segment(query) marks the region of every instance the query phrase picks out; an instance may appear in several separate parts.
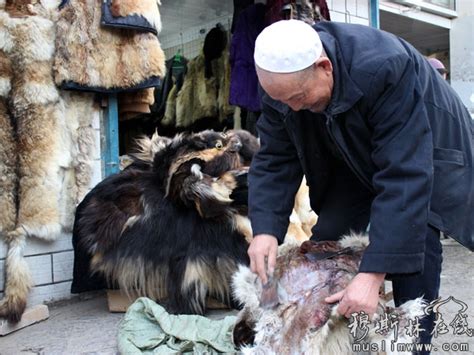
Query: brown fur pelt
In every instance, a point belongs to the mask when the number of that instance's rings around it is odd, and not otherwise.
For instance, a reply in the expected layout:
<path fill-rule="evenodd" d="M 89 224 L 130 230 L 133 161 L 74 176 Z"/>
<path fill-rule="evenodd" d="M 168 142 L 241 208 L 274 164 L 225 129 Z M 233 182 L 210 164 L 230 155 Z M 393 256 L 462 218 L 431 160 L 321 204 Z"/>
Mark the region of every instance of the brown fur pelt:
<path fill-rule="evenodd" d="M 75 207 L 89 185 L 91 173 L 90 165 L 95 145 L 92 126 L 92 113 L 98 109 L 94 107 L 92 95 L 85 94 L 59 93 L 54 83 L 52 69 L 55 35 L 54 12 L 41 7 L 41 3 L 28 8 L 40 15 L 19 17 L 10 17 L 6 12 L 0 12 L 0 34 L 4 48 L 0 48 L 16 66 L 11 72 L 11 88 L 8 99 L 12 120 L 15 124 L 14 143 L 14 150 L 18 157 L 15 164 L 18 189 L 11 193 L 16 194 L 15 225 L 6 232 L 6 240 L 9 248 L 5 265 L 6 273 L 5 297 L 0 304 L 0 316 L 4 316 L 11 320 L 19 320 L 25 307 L 28 294 L 32 284 L 27 264 L 23 259 L 23 249 L 28 237 L 33 236 L 49 241 L 55 240 L 62 231 L 71 231 Z M 7 81 L 1 77 L 0 84 L 2 88 Z M 2 139 L 3 148 L 8 145 L 8 141 Z M 3 76 L 4 70 L 0 70 Z"/>
<path fill-rule="evenodd" d="M 12 43 L 6 36 L 6 32 L 2 27 L 2 21 L 0 17 L 0 37 L 5 39 L 0 44 L 0 143 L 0 235 L 11 230 L 15 227 L 16 219 L 16 192 L 17 180 L 16 169 L 18 156 L 16 147 L 14 127 L 8 111 L 7 99 L 9 95 L 11 86 L 10 80 L 12 73 L 10 60 L 6 52 L 10 52 L 12 48 Z"/>
<path fill-rule="evenodd" d="M 55 29 L 53 21 L 37 16 L 32 16 L 24 18 L 12 20 L 10 30 L 15 44 L 11 56 L 16 68 L 13 75 L 11 95 L 13 99 L 11 109 L 17 125 L 20 182 L 19 195 L 18 225 L 15 233 L 33 235 L 50 240 L 56 238 L 61 229 L 59 206 L 60 189 L 61 183 L 59 171 L 62 148 L 60 132 L 62 118 L 59 106 L 59 94 L 54 84 L 51 71 L 54 48 Z"/>
<path fill-rule="evenodd" d="M 158 33 L 160 32 L 162 27 L 161 18 L 158 5 L 161 5 L 161 1 L 153 0 L 142 0 L 138 1 L 134 0 L 112 0 L 110 9 L 113 16 L 118 17 L 124 17 L 132 15 L 136 15 L 143 16 L 156 29 Z"/>
<path fill-rule="evenodd" d="M 288 244 L 280 246 L 274 276 L 274 288 L 263 287 L 259 278 L 246 267 L 241 266 L 238 273 L 234 275 L 232 288 L 236 299 L 244 306 L 238 317 L 234 330 L 234 342 L 242 348 L 244 354 L 312 354 L 316 355 L 335 354 L 354 354 L 352 346 L 354 339 L 349 326 L 349 320 L 337 313 L 337 305 L 326 304 L 324 298 L 345 288 L 356 274 L 363 252 L 368 244 L 367 236 L 350 235 L 338 242 L 330 241 L 318 242 L 306 241 L 301 246 Z M 412 343 L 415 339 L 408 336 L 403 330 L 410 320 L 423 316 L 423 302 L 420 298 L 406 303 L 398 308 L 388 307 L 381 304 L 373 320 L 377 322 L 384 313 L 393 315 L 398 321 L 398 339 L 395 339 L 393 330 L 384 336 L 375 332 L 375 326 L 371 327 L 363 342 L 378 344 L 378 348 L 382 349 L 382 341 L 386 342 L 388 351 L 392 341 L 403 343 Z M 336 252 L 341 253 L 326 259 L 321 259 L 324 255 Z"/>
<path fill-rule="evenodd" d="M 165 71 L 165 57 L 157 37 L 153 33 L 140 32 L 124 29 L 111 29 L 100 26 L 102 0 L 71 0 L 60 11 L 57 27 L 57 34 L 55 64 L 55 80 L 58 85 L 69 82 L 73 82 L 82 86 L 90 88 L 132 88 L 153 77 L 164 77 Z"/>
<path fill-rule="evenodd" d="M 109 177 L 94 188 L 77 208 L 73 237 L 75 257 L 73 292 L 86 291 L 90 271 L 94 274 L 103 275 L 109 286 L 118 286 L 124 292 L 134 292 L 157 300 L 166 301 L 167 310 L 174 313 L 204 313 L 206 306 L 206 298 L 211 297 L 229 306 L 235 306 L 229 291 L 230 278 L 240 264 L 248 264 L 247 248 L 250 230 L 248 220 L 244 213 L 246 209 L 246 178 L 247 170 L 239 153 L 242 145 L 239 132 L 224 134 L 211 131 L 205 131 L 197 134 L 179 135 L 172 139 L 158 139 L 142 143 L 142 154 L 136 155 L 137 160 L 120 173 Z"/>

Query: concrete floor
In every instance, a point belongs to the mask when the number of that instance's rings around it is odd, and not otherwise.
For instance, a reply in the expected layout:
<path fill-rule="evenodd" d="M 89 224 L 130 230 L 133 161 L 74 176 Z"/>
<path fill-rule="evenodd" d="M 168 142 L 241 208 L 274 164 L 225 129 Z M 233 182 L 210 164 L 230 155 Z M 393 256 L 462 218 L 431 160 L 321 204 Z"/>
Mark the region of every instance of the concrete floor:
<path fill-rule="evenodd" d="M 38 354 L 52 355 L 59 354 L 117 354 L 116 337 L 117 327 L 124 314 L 109 313 L 107 309 L 107 301 L 104 293 L 97 293 L 87 296 L 49 306 L 50 316 L 48 320 L 28 327 L 0 338 L 0 355 L 6 355 L 23 354 L 21 355 Z M 452 241 L 448 240 L 444 242 L 444 257 L 441 290 L 442 300 L 452 296 L 468 305 L 468 322 L 470 328 L 474 328 L 474 261 L 473 254 Z M 432 354 L 474 354 L 474 336 L 454 335 L 452 329 L 449 324 L 458 310 L 456 303 L 450 302 L 442 311 L 443 318 L 448 326 L 449 332 L 437 338 L 433 341 L 438 350 Z M 462 342 L 468 346 L 468 351 L 450 351 L 442 350 L 443 342 L 452 348 L 459 347 Z M 213 312 L 211 318 L 221 318 L 226 312 Z"/>

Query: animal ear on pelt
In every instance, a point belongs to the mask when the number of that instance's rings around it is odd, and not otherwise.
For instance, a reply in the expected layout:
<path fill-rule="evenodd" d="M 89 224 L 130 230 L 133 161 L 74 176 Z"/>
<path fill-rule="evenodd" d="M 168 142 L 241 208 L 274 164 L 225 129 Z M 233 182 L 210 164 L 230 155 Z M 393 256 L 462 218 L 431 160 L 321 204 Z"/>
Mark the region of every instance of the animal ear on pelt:
<path fill-rule="evenodd" d="M 218 178 L 214 178 L 201 172 L 201 165 L 195 164 L 191 168 L 191 174 L 198 178 L 193 180 L 188 179 L 188 181 L 193 183 L 183 185 L 182 197 L 188 200 L 192 200 L 198 213 L 204 218 L 213 218 L 227 214 L 229 211 L 229 207 L 233 200 L 229 197 L 236 185 L 235 179 L 232 174 L 227 173 Z M 182 201 L 186 203 L 188 201 Z"/>

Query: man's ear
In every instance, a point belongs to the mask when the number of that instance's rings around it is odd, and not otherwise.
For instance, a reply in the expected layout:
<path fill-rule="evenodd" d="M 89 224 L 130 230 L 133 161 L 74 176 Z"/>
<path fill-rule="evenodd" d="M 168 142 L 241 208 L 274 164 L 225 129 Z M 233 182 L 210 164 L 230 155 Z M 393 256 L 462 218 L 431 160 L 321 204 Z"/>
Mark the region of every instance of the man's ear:
<path fill-rule="evenodd" d="M 328 72 L 332 73 L 333 69 L 332 64 L 329 58 L 327 57 L 320 57 L 315 63 L 315 65 L 322 68 L 327 72 Z"/>

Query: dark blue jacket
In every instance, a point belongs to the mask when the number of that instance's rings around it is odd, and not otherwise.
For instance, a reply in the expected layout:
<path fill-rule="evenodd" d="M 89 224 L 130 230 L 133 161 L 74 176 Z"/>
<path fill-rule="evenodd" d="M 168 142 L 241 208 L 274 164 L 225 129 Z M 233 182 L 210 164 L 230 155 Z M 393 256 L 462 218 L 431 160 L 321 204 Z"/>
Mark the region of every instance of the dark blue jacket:
<path fill-rule="evenodd" d="M 371 208 L 369 238 L 370 242 L 360 266 L 360 272 L 414 273 L 422 271 L 424 256 L 424 240 L 429 223 L 472 248 L 474 228 L 473 122 L 467 110 L 455 92 L 416 50 L 406 42 L 388 33 L 364 26 L 329 22 L 323 22 L 315 25 L 334 70 L 334 85 L 331 102 L 323 114 L 315 114 L 305 111 L 294 112 L 286 105 L 272 99 L 265 93 L 262 97 L 262 113 L 257 126 L 262 146 L 252 163 L 249 179 L 249 209 L 254 235 L 264 233 L 275 235 L 281 243 L 285 234 L 296 191 L 304 172 L 308 182 L 312 207 L 318 214 L 329 178 L 328 157 L 321 154 L 321 143 L 313 124 L 315 120 L 325 120 L 327 130 L 345 161 L 359 178 L 375 195 Z"/>

